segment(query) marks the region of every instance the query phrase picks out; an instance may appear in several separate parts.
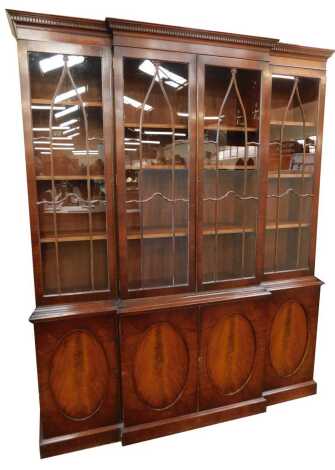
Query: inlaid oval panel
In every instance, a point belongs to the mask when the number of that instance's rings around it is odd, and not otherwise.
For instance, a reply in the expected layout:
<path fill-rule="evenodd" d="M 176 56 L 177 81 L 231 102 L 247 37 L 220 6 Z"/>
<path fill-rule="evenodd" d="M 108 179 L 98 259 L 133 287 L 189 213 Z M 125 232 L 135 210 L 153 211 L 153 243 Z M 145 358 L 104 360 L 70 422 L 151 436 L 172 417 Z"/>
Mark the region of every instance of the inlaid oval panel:
<path fill-rule="evenodd" d="M 285 377 L 295 373 L 302 363 L 306 350 L 308 338 L 308 328 L 306 314 L 302 306 L 298 303 L 294 301 L 290 301 L 283 304 L 276 314 L 272 325 L 270 341 L 270 354 L 273 367 L 280 376 Z"/>
<path fill-rule="evenodd" d="M 227 395 L 236 393 L 242 389 L 247 383 L 251 374 L 255 358 L 256 346 L 254 330 L 248 319 L 239 314 L 235 314 L 223 318 L 215 325 L 209 337 L 207 351 L 207 367 L 208 373 L 213 383 L 223 394 Z"/>
<path fill-rule="evenodd" d="M 162 409 L 173 405 L 180 395 L 183 390 L 187 379 L 189 364 L 189 359 L 187 347 L 181 335 L 167 322 L 153 324 L 146 332 L 137 349 L 134 361 L 133 375 L 136 391 L 140 399 L 150 407 L 156 409 Z"/>
<path fill-rule="evenodd" d="M 99 408 L 104 398 L 108 383 L 108 366 L 106 357 L 103 348 L 93 335 L 88 332 L 81 330 L 77 330 L 65 336 L 58 346 L 52 359 L 50 369 L 49 384 L 55 400 L 63 414 L 72 419 L 84 419 L 93 415 Z"/>

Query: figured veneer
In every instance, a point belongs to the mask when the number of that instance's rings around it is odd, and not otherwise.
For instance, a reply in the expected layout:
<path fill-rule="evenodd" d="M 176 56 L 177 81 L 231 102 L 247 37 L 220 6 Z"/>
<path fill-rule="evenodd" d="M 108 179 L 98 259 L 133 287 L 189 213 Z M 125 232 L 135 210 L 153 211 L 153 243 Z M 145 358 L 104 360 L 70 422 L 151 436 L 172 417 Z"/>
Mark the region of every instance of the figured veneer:
<path fill-rule="evenodd" d="M 94 314 L 93 318 L 81 315 L 76 318 L 51 321 L 35 324 L 35 334 L 37 350 L 37 364 L 39 375 L 40 398 L 42 411 L 41 416 L 42 435 L 41 439 L 41 453 L 48 452 L 50 440 L 71 434 L 79 434 L 96 428 L 96 433 L 100 433 L 104 427 L 114 425 L 113 432 L 109 434 L 109 441 L 117 440 L 119 435 L 118 424 L 120 419 L 119 402 L 119 377 L 117 357 L 116 318 L 112 315 L 102 315 Z M 63 445 L 66 445 L 67 438 L 63 438 Z"/>
<path fill-rule="evenodd" d="M 7 14 L 18 47 L 37 308 L 30 319 L 34 325 L 40 402 L 41 458 L 121 440 L 125 445 L 267 411 L 268 405 L 317 393 L 313 376 L 320 282 L 314 275 L 326 64 L 333 51 L 286 44 L 272 39 L 108 18 L 102 21 L 9 10 Z"/>
<path fill-rule="evenodd" d="M 158 311 L 148 314 L 125 318 L 121 319 L 121 342 L 122 374 L 123 378 L 122 385 L 123 400 L 125 405 L 123 418 L 126 427 L 132 425 L 168 418 L 193 412 L 197 410 L 197 309 L 175 309 L 171 311 Z"/>
<path fill-rule="evenodd" d="M 182 336 L 167 322 L 155 323 L 148 329 L 138 347 L 134 360 L 133 378 L 136 391 L 141 400 L 153 409 L 162 409 L 170 407 L 177 400 L 185 385 L 189 367 L 189 362 L 188 351 Z M 143 366 L 144 362 L 147 364 L 145 368 Z"/>
<path fill-rule="evenodd" d="M 225 318 L 219 321 L 214 327 L 210 338 L 208 342 L 206 357 L 206 365 L 208 374 L 214 386 L 224 395 L 234 395 L 246 385 L 253 367 L 255 356 L 255 337 L 253 328 L 249 321 L 239 314 L 234 314 L 229 318 Z"/>
<path fill-rule="evenodd" d="M 273 367 L 279 376 L 286 377 L 295 373 L 300 366 L 306 351 L 308 336 L 308 328 L 306 315 L 302 306 L 295 301 L 290 301 L 283 304 L 277 312 L 275 316 L 271 329 L 270 342 L 270 350 L 271 362 Z"/>
<path fill-rule="evenodd" d="M 266 315 L 266 303 L 260 299 L 253 301 L 249 300 L 236 303 L 219 304 L 201 308 L 201 333 L 200 404 L 200 409 L 208 409 L 262 397 L 263 356 L 264 358 L 264 326 Z"/>
<path fill-rule="evenodd" d="M 107 390 L 108 378 L 108 366 L 104 351 L 99 342 L 89 332 L 82 330 L 77 330 L 70 333 L 61 340 L 53 356 L 50 367 L 49 385 L 55 401 L 62 413 L 70 419 L 77 420 L 83 420 L 95 414 L 100 407 L 103 401 Z"/>
<path fill-rule="evenodd" d="M 272 291 L 269 313 L 268 336 L 268 343 L 265 364 L 264 392 L 269 404 L 293 398 L 295 393 L 297 397 L 316 392 L 316 387 L 313 381 L 314 360 L 316 339 L 320 285 L 316 284 L 308 288 L 298 287 L 287 290 L 276 290 Z M 267 287 L 271 290 L 271 283 Z"/>

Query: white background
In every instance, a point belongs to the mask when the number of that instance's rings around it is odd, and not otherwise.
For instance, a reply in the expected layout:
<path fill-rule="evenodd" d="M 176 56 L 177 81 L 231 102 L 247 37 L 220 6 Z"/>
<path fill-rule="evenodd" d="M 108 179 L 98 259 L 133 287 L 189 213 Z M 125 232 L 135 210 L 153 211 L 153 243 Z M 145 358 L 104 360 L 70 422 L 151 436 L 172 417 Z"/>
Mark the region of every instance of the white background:
<path fill-rule="evenodd" d="M 278 38 L 285 42 L 335 49 L 335 14 L 331 7 L 332 1 L 255 0 L 243 1 L 230 0 L 189 2 L 179 0 L 115 1 L 105 2 L 96 0 L 92 2 L 61 0 L 51 2 L 32 0 L 21 1 L 1 0 L 0 20 L 1 24 L 0 105 L 0 294 L 1 323 L 0 330 L 1 411 L 0 416 L 1 441 L 0 462 L 2 468 L 57 469 L 127 468 L 165 469 L 196 468 L 252 469 L 335 468 L 334 441 L 335 341 L 335 314 L 333 306 L 335 291 L 335 246 L 334 229 L 335 207 L 333 194 L 335 190 L 335 59 L 329 59 L 324 136 L 316 273 L 326 284 L 322 289 L 315 375 L 318 385 L 318 395 L 270 407 L 266 413 L 251 417 L 122 448 L 120 444 L 112 444 L 39 461 L 38 451 L 39 419 L 38 396 L 33 333 L 33 328 L 27 320 L 34 307 L 34 296 L 22 125 L 16 43 L 10 32 L 4 8 L 100 19 L 107 16 Z"/>

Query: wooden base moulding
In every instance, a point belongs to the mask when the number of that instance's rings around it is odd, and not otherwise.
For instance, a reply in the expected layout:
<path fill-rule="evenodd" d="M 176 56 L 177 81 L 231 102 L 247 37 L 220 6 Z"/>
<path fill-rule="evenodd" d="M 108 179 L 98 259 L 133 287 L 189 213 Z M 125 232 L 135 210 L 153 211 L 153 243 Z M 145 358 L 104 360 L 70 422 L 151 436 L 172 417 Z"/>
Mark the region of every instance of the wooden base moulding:
<path fill-rule="evenodd" d="M 125 427 L 120 424 L 91 430 L 84 432 L 46 439 L 41 438 L 40 443 L 40 452 L 41 458 L 44 458 L 97 446 L 121 441 L 122 445 L 128 445 L 152 439 L 216 424 L 261 413 L 266 412 L 267 406 L 316 394 L 317 384 L 313 380 L 305 383 L 268 391 L 263 393 L 263 397 L 248 401 L 182 416 L 170 419 L 162 420 L 157 422 Z"/>
<path fill-rule="evenodd" d="M 113 425 L 109 426 L 104 426 L 104 427 L 76 433 L 50 438 L 43 438 L 42 426 L 41 428 L 40 447 L 40 454 L 41 458 L 45 458 L 61 454 L 80 450 L 88 448 L 120 441 L 121 431 L 121 425 Z"/>
<path fill-rule="evenodd" d="M 292 385 L 273 390 L 269 390 L 263 393 L 264 398 L 266 399 L 266 403 L 268 406 L 283 402 L 300 398 L 316 394 L 317 392 L 317 383 L 313 380 L 311 380 L 306 382 Z"/>
<path fill-rule="evenodd" d="M 266 411 L 266 399 L 261 398 L 221 407 L 210 410 L 206 410 L 191 414 L 178 417 L 140 425 L 125 427 L 122 432 L 122 444 L 127 445 L 155 438 L 190 430 L 215 424 L 264 412 Z"/>

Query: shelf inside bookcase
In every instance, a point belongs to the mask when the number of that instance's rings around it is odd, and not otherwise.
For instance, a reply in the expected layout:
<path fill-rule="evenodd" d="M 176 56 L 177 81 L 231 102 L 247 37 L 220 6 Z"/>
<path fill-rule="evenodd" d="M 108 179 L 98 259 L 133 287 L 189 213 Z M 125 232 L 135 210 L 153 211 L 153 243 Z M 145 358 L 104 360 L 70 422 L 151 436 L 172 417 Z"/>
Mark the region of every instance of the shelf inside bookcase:
<path fill-rule="evenodd" d="M 244 133 L 245 131 L 250 132 L 256 132 L 259 130 L 258 127 L 249 127 L 245 128 L 241 126 L 220 126 L 219 129 L 220 131 L 235 132 L 239 132 Z M 204 130 L 217 130 L 217 124 L 213 125 L 215 124 L 209 125 L 204 125 Z"/>
<path fill-rule="evenodd" d="M 304 121 L 306 122 L 300 121 L 283 121 L 285 122 L 278 120 L 271 120 L 270 123 L 271 126 L 281 126 L 284 124 L 285 127 L 303 127 L 305 124 L 305 127 L 315 127 L 315 122 L 309 121 Z"/>
<path fill-rule="evenodd" d="M 183 165 L 175 165 L 174 167 L 171 165 L 164 165 L 158 164 L 156 165 L 145 165 L 140 168 L 140 166 L 125 166 L 126 170 L 140 171 L 140 170 L 144 171 L 157 170 L 176 170 L 188 170 L 188 167 L 187 167 Z"/>
<path fill-rule="evenodd" d="M 246 233 L 255 233 L 255 228 L 248 226 L 244 228 L 241 226 L 219 226 L 216 233 L 215 227 L 205 227 L 202 232 L 204 236 L 211 236 L 216 234 L 221 235 L 228 235 Z M 157 228 L 155 229 L 143 230 L 143 238 L 146 239 L 173 238 L 173 231 L 162 228 Z M 278 230 L 287 230 L 299 228 L 299 227 L 304 228 L 309 226 L 309 224 L 304 222 L 300 224 L 297 222 L 282 222 L 278 224 Z M 141 240 L 141 233 L 137 231 L 128 230 L 127 240 Z M 176 228 L 175 233 L 175 237 L 186 237 L 188 233 L 187 228 Z M 266 225 L 266 230 L 276 230 L 277 227 L 275 223 L 270 223 Z"/>
<path fill-rule="evenodd" d="M 309 179 L 313 177 L 313 173 L 309 172 L 302 175 L 302 172 L 296 172 L 289 170 L 281 170 L 280 175 L 280 179 L 298 179 L 303 177 L 304 178 Z M 273 180 L 278 179 L 279 175 L 278 176 L 278 171 L 270 171 L 268 174 L 268 178 Z"/>
<path fill-rule="evenodd" d="M 145 129 L 151 128 L 156 129 L 171 129 L 171 124 L 159 123 L 154 122 L 150 123 L 147 122 L 142 124 L 142 128 Z M 245 132 L 245 128 L 241 126 L 220 126 L 220 131 L 237 132 Z M 175 129 L 179 129 L 186 130 L 188 129 L 188 124 L 176 123 L 174 125 Z M 124 125 L 125 128 L 139 128 L 139 123 L 135 123 L 125 122 Z M 204 124 L 204 130 L 217 130 L 217 125 L 211 124 Z M 257 132 L 259 128 L 255 127 L 247 127 L 247 132 Z"/>
<path fill-rule="evenodd" d="M 49 106 L 52 104 L 51 103 L 50 99 L 42 98 L 32 98 L 31 103 L 33 105 L 44 105 Z M 102 102 L 97 100 L 85 100 L 85 98 L 83 98 L 83 102 L 86 108 L 87 107 L 91 107 L 102 108 Z M 75 100 L 66 100 L 61 102 L 62 106 L 68 106 L 79 105 L 81 104 L 79 100 Z"/>
<path fill-rule="evenodd" d="M 158 170 L 189 170 L 189 168 L 185 166 L 179 165 L 171 166 L 173 165 L 162 165 L 158 164 L 156 165 L 146 165 L 141 168 L 139 166 L 137 167 L 126 166 L 126 170 L 132 171 L 136 171 L 143 170 L 141 171 Z M 246 166 L 240 165 L 241 166 L 225 165 L 222 164 L 216 167 L 213 163 L 213 165 L 204 165 L 204 169 L 209 170 L 224 170 L 233 172 L 234 171 L 243 171 L 248 170 L 257 171 L 257 167 L 249 165 Z"/>
<path fill-rule="evenodd" d="M 151 122 L 153 123 L 147 122 L 143 122 L 142 124 L 142 128 L 145 129 L 151 128 L 156 129 L 171 129 L 171 124 L 163 123 Z M 139 127 L 139 122 L 125 122 L 124 125 L 125 128 L 133 128 L 138 129 Z M 188 130 L 188 126 L 186 122 L 185 124 L 176 122 L 174 124 L 175 129 L 181 129 Z"/>
<path fill-rule="evenodd" d="M 257 172 L 258 168 L 253 166 L 237 166 L 235 167 L 231 165 L 220 165 L 217 167 L 214 165 L 205 165 L 204 168 L 206 170 L 224 170 L 228 172 L 245 171 L 245 170 Z M 312 178 L 313 174 L 309 172 L 305 172 L 303 176 L 301 172 L 296 172 L 289 170 L 281 170 L 280 174 L 280 178 L 285 179 L 285 178 L 289 179 L 302 178 Z M 142 171 L 168 170 L 172 171 L 172 166 L 168 165 L 151 165 L 149 166 L 143 166 Z M 269 179 L 278 179 L 278 171 L 271 171 L 267 174 Z M 179 165 L 175 165 L 174 169 L 178 171 L 181 170 L 188 170 L 188 167 L 183 166 Z M 126 170 L 140 171 L 140 167 L 131 167 L 127 166 Z M 104 177 L 93 177 L 92 175 L 91 179 L 98 179 Z M 139 188 L 126 188 L 131 190 L 135 190 Z"/>
<path fill-rule="evenodd" d="M 244 166 L 243 164 L 234 166 L 233 165 L 229 165 L 221 164 L 217 166 L 215 164 L 209 165 L 205 164 L 203 168 L 206 170 L 214 170 L 212 171 L 220 170 L 224 170 L 228 172 L 234 172 L 238 171 L 242 172 L 246 170 L 251 171 L 257 171 L 258 169 L 257 167 L 252 165 L 248 165 Z"/>
<path fill-rule="evenodd" d="M 84 180 L 82 181 L 89 180 L 104 180 L 104 175 L 57 175 L 53 176 L 49 175 L 37 175 L 36 178 L 37 181 L 49 181 L 53 180 L 58 181 L 77 181 Z"/>
<path fill-rule="evenodd" d="M 50 236 L 46 235 L 40 238 L 41 243 L 52 243 L 57 241 L 58 242 L 73 242 L 95 240 L 104 240 L 108 239 L 106 233 L 92 233 L 92 237 L 87 233 L 82 234 L 80 233 L 61 233 L 63 234 L 59 234 L 57 237 L 53 236 L 54 235 Z"/>

